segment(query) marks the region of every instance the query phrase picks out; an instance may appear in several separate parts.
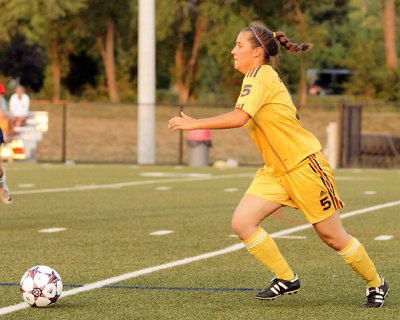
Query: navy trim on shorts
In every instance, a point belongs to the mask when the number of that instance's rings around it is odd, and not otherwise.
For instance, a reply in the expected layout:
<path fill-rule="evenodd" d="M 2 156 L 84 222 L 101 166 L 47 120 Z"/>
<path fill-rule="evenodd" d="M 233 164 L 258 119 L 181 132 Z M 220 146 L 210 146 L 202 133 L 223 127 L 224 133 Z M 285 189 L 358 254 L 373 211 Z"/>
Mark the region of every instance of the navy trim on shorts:
<path fill-rule="evenodd" d="M 334 196 L 327 185 L 325 180 L 324 180 L 323 176 L 320 175 L 315 169 L 311 163 L 309 163 L 309 165 L 316 175 L 317 174 L 319 176 L 326 189 L 332 201 L 333 205 L 336 210 L 338 209 L 334 199 Z"/>
<path fill-rule="evenodd" d="M 336 195 L 334 186 L 326 174 L 322 169 L 317 160 L 315 155 L 311 155 L 308 157 L 310 160 L 309 165 L 314 172 L 321 178 L 321 180 L 326 188 L 332 200 L 335 209 L 338 209 L 343 207 L 343 203 L 340 201 Z"/>
<path fill-rule="evenodd" d="M 4 143 L 4 137 L 2 129 L 0 127 L 0 145 Z"/>
<path fill-rule="evenodd" d="M 339 207 L 343 207 L 343 203 L 337 198 L 335 191 L 335 189 L 332 183 L 329 178 L 324 171 L 323 171 L 318 162 L 315 157 L 315 159 L 313 159 L 322 173 L 323 173 L 326 179 L 330 186 L 331 186 L 334 198 L 339 202 L 337 203 L 341 206 Z"/>

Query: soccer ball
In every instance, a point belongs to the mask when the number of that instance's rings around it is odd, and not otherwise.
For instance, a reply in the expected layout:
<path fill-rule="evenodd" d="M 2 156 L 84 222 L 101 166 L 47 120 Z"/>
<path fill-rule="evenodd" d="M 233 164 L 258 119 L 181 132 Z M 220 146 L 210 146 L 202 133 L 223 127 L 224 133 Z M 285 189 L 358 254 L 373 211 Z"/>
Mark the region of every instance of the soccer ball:
<path fill-rule="evenodd" d="M 62 293 L 62 283 L 61 278 L 55 270 L 47 266 L 36 266 L 29 269 L 23 276 L 20 283 L 20 290 L 23 300 L 30 305 L 34 307 L 46 307 L 55 303 Z"/>

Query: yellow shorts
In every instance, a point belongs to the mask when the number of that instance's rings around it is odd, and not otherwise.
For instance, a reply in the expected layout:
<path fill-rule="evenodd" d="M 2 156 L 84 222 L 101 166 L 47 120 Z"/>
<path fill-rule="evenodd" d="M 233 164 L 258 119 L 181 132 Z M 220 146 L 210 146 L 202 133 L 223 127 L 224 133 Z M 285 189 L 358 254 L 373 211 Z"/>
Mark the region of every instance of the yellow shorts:
<path fill-rule="evenodd" d="M 310 224 L 313 224 L 324 220 L 331 216 L 336 210 L 341 208 L 345 205 L 340 201 L 336 188 L 332 171 L 330 167 L 322 153 L 319 152 L 308 157 L 293 169 L 284 175 L 275 176 L 265 172 L 264 167 L 258 171 L 246 194 L 251 194 L 278 203 L 300 209 Z"/>

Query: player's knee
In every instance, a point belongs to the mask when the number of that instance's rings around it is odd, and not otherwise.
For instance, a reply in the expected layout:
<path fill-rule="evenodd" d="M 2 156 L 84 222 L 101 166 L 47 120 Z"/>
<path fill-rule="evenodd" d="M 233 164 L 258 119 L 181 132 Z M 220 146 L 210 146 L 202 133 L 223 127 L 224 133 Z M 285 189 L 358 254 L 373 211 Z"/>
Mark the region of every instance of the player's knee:
<path fill-rule="evenodd" d="M 235 233 L 240 237 L 246 229 L 246 224 L 244 220 L 239 217 L 235 216 L 234 216 L 232 220 L 232 228 Z"/>
<path fill-rule="evenodd" d="M 240 233 L 241 226 L 240 222 L 234 217 L 233 216 L 232 223 L 232 228 L 235 233 L 238 234 L 239 231 Z"/>
<path fill-rule="evenodd" d="M 332 248 L 336 250 L 340 250 L 341 245 L 337 238 L 329 235 L 320 235 L 321 240 L 327 245 Z"/>
<path fill-rule="evenodd" d="M 335 240 L 333 238 L 327 237 L 323 237 L 322 239 L 326 245 L 327 245 L 332 248 L 334 248 L 335 244 Z"/>

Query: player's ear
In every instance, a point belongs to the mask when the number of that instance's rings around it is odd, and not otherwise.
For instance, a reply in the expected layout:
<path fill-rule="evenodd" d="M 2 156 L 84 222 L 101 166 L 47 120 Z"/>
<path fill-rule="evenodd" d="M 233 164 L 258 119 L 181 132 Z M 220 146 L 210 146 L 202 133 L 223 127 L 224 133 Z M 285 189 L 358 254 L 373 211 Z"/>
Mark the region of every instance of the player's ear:
<path fill-rule="evenodd" d="M 261 47 L 256 47 L 255 49 L 254 47 L 253 54 L 253 58 L 257 58 L 262 54 L 263 50 L 263 48 Z"/>

